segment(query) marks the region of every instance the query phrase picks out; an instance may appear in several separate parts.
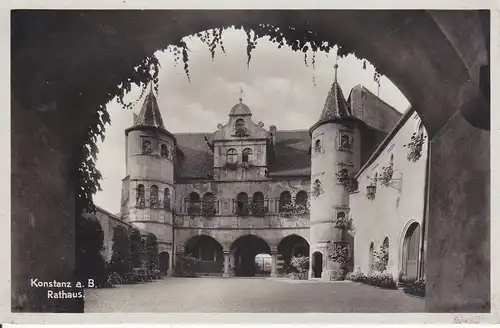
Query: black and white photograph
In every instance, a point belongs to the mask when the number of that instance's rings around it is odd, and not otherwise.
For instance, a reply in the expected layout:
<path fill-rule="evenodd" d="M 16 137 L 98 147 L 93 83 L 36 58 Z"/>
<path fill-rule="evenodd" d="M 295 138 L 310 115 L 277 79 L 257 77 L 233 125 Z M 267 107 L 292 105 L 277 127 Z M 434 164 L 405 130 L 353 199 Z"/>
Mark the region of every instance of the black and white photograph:
<path fill-rule="evenodd" d="M 10 289 L 12 314 L 30 313 L 129 314 L 137 313 L 328 314 L 473 313 L 490 314 L 498 310 L 492 302 L 491 194 L 490 167 L 491 13 L 489 9 L 358 9 L 305 9 L 109 9 L 17 9 L 10 11 L 10 180 Z"/>

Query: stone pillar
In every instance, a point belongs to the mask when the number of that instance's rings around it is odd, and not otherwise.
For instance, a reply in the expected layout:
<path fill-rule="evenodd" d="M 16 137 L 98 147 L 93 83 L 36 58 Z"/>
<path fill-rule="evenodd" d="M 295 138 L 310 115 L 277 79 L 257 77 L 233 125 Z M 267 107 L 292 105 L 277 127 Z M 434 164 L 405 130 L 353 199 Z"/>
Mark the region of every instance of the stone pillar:
<path fill-rule="evenodd" d="M 274 278 L 277 277 L 277 261 L 278 251 L 276 250 L 271 250 L 271 272 L 270 277 Z"/>
<path fill-rule="evenodd" d="M 229 251 L 224 251 L 224 268 L 223 277 L 229 277 L 229 271 L 230 259 L 230 255 Z"/>

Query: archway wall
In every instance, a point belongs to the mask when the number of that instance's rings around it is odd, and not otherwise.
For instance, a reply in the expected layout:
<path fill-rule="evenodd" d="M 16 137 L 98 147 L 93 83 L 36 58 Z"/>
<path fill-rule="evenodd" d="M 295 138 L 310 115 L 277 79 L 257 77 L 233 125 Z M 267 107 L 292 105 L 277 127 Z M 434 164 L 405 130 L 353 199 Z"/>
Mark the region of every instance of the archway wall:
<path fill-rule="evenodd" d="M 193 237 L 199 235 L 206 235 L 211 237 L 223 246 L 224 251 L 230 251 L 231 247 L 235 241 L 241 237 L 248 235 L 255 236 L 265 241 L 272 251 L 277 251 L 280 241 L 284 238 L 290 235 L 298 235 L 306 241 L 309 241 L 309 228 L 272 229 L 226 229 L 222 230 L 216 229 L 195 229 L 183 228 L 174 230 L 175 236 L 174 240 L 178 251 L 183 250 L 188 240 Z"/>
<path fill-rule="evenodd" d="M 429 288 L 427 300 L 428 309 L 434 311 L 463 311 L 480 308 L 489 303 L 489 134 L 471 126 L 469 122 L 483 122 L 489 118 L 489 105 L 480 95 L 476 67 L 484 61 L 486 50 L 475 40 L 484 39 L 486 34 L 477 27 L 481 24 L 475 12 L 467 12 L 468 18 L 454 11 L 452 19 L 424 11 L 311 11 L 302 12 L 253 11 L 249 12 L 192 11 L 178 12 L 129 11 L 125 12 L 67 12 L 56 15 L 49 11 L 30 13 L 26 11 L 12 11 L 12 148 L 23 152 L 12 152 L 12 232 L 13 258 L 24 258 L 23 263 L 14 263 L 12 268 L 13 306 L 28 310 L 46 311 L 64 308 L 80 311 L 83 306 L 73 306 L 66 300 L 57 305 L 28 287 L 28 278 L 36 267 L 42 279 L 72 280 L 74 269 L 74 212 L 73 183 L 77 163 L 73 160 L 86 137 L 88 125 L 94 121 L 96 108 L 107 103 L 109 92 L 126 79 L 143 58 L 187 35 L 214 27 L 236 24 L 266 23 L 321 31 L 326 40 L 336 40 L 369 60 L 396 84 L 420 114 L 431 139 L 431 178 L 441 183 L 433 183 L 430 193 L 427 279 Z M 449 184 L 456 191 L 468 191 L 457 196 L 445 187 Z M 59 252 L 58 256 L 41 252 L 47 248 Z M 468 123 L 460 114 L 467 113 Z M 485 238 L 476 238 L 479 232 Z"/>

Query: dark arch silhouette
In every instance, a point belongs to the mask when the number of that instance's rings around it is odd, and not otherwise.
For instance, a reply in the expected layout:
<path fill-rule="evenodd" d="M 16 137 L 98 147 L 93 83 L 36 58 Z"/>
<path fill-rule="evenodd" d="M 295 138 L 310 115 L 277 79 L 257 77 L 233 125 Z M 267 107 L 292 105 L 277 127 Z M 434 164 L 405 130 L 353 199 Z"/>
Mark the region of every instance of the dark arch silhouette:
<path fill-rule="evenodd" d="M 206 235 L 197 235 L 189 238 L 185 244 L 184 251 L 184 255 L 189 255 L 196 258 L 200 261 L 196 270 L 200 274 L 212 274 L 221 275 L 224 261 L 223 248 L 221 244 L 213 237 Z"/>
<path fill-rule="evenodd" d="M 323 269 L 323 255 L 321 252 L 317 251 L 312 254 L 312 268 L 313 278 L 321 278 Z"/>
<path fill-rule="evenodd" d="M 232 244 L 230 248 L 234 255 L 235 271 L 235 276 L 247 276 L 245 277 L 255 276 L 257 270 L 256 269 L 255 256 L 261 254 L 271 254 L 271 250 L 270 247 L 266 241 L 260 237 L 255 235 L 244 235 L 235 240 Z"/>
<path fill-rule="evenodd" d="M 294 269 L 290 267 L 290 262 L 293 256 L 302 256 L 309 257 L 310 249 L 309 244 L 307 240 L 300 236 L 295 234 L 291 234 L 283 238 L 278 245 L 278 251 L 283 261 L 283 267 L 278 269 L 278 273 L 284 273 L 280 271 L 293 271 Z"/>

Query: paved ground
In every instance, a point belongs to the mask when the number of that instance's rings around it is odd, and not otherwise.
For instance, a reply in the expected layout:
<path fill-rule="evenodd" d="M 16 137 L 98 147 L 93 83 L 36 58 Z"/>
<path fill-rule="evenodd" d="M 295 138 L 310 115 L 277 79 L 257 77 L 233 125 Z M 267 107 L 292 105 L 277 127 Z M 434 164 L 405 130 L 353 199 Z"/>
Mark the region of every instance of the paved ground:
<path fill-rule="evenodd" d="M 85 312 L 156 312 L 160 313 L 171 312 L 229 313 L 240 312 L 294 313 L 313 312 L 339 313 L 346 312 L 424 312 L 424 300 L 409 296 L 398 290 L 386 290 L 370 286 L 349 282 L 337 282 L 333 283 L 313 281 L 298 281 L 283 279 L 257 278 L 165 278 L 162 280 L 134 285 L 122 285 L 109 289 L 94 289 L 85 291 Z"/>

